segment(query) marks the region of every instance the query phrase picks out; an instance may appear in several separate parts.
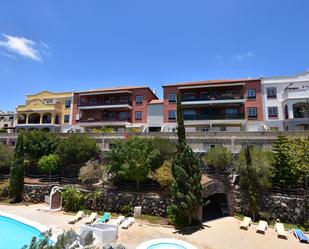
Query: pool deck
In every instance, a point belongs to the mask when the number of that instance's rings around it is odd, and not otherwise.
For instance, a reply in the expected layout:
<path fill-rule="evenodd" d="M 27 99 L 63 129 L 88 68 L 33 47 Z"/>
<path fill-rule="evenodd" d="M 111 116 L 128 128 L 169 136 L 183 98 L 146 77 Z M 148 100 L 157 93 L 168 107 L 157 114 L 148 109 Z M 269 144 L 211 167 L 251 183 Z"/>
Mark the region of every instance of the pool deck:
<path fill-rule="evenodd" d="M 128 249 L 135 249 L 139 244 L 148 240 L 160 238 L 172 238 L 184 240 L 194 245 L 198 248 L 205 249 L 280 249 L 296 249 L 309 248 L 308 244 L 299 243 L 292 233 L 288 232 L 288 240 L 278 238 L 274 229 L 268 229 L 265 234 L 259 234 L 255 232 L 255 225 L 251 226 L 248 231 L 239 229 L 240 221 L 232 217 L 226 217 L 205 223 L 204 229 L 195 232 L 183 234 L 177 232 L 174 228 L 149 225 L 142 221 L 137 220 L 128 230 L 119 229 L 119 234 L 118 241 L 126 245 Z M 29 205 L 30 206 L 20 205 L 4 205 L 0 204 L 0 211 L 9 213 L 23 217 L 51 228 L 56 232 L 60 233 L 64 230 L 68 230 L 71 228 L 79 232 L 79 228 L 83 221 L 73 225 L 68 224 L 68 220 L 73 216 L 62 212 L 48 212 L 43 210 L 48 206 L 43 204 Z"/>

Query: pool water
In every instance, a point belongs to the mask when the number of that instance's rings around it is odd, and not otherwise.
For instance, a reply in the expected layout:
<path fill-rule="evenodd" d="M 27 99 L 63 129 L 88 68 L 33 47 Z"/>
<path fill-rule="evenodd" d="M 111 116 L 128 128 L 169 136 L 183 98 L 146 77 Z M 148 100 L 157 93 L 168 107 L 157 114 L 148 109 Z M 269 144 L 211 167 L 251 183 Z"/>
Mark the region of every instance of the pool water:
<path fill-rule="evenodd" d="M 172 243 L 157 243 L 153 245 L 152 245 L 146 248 L 149 249 L 164 249 L 162 248 L 167 249 L 185 249 L 187 248 L 180 245 Z"/>
<path fill-rule="evenodd" d="M 0 249 L 20 249 L 25 245 L 29 245 L 31 240 L 33 236 L 39 237 L 41 233 L 40 232 L 40 231 L 35 228 L 22 223 L 10 218 L 2 216 L 0 216 Z"/>

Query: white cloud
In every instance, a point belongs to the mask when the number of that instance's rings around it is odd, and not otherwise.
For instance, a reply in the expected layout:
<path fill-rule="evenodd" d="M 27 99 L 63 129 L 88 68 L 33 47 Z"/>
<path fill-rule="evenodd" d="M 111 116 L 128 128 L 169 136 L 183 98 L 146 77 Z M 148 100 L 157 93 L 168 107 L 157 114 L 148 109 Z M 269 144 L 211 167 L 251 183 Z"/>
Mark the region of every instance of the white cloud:
<path fill-rule="evenodd" d="M 237 54 L 233 56 L 233 59 L 239 61 L 243 61 L 243 60 L 254 56 L 254 53 L 249 51 L 249 52 L 244 53 L 240 54 Z"/>
<path fill-rule="evenodd" d="M 38 49 L 39 49 L 37 43 L 31 40 L 27 39 L 23 37 L 12 36 L 5 34 L 2 35 L 6 38 L 6 41 L 0 41 L 0 47 L 3 47 L 9 54 L 14 55 L 12 54 L 17 54 L 36 61 L 42 61 L 41 55 Z"/>

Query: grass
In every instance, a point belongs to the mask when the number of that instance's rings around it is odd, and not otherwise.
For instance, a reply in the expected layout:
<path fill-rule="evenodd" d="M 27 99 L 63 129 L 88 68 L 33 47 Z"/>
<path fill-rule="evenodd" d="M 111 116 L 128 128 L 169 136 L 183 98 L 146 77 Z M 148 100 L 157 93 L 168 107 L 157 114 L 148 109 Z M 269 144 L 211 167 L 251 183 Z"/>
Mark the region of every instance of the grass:
<path fill-rule="evenodd" d="M 301 229 L 302 231 L 309 232 L 309 227 L 304 227 L 299 225 L 287 223 L 283 223 L 284 225 L 285 230 L 297 229 Z M 237 213 L 236 215 L 235 213 L 235 217 L 241 220 L 245 217 L 245 215 Z M 275 226 L 275 220 L 271 220 L 269 223 L 270 228 Z M 253 224 L 258 224 L 258 222 L 254 222 L 253 220 Z"/>
<path fill-rule="evenodd" d="M 142 215 L 138 217 L 137 218 L 137 219 L 148 222 L 148 223 L 153 224 L 167 224 L 167 219 L 159 216 L 146 215 Z"/>

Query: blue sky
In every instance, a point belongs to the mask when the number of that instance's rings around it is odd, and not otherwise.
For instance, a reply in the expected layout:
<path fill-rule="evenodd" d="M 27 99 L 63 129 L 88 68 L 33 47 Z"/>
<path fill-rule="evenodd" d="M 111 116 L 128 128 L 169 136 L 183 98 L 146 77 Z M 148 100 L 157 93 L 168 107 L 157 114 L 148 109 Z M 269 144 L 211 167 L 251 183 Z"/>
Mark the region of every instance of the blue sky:
<path fill-rule="evenodd" d="M 162 94 L 161 84 L 195 80 L 286 75 L 303 72 L 309 68 L 309 0 L 303 0 L 146 0 L 43 0 L 18 1 L 11 0 L 1 2 L 0 15 L 0 83 L 1 89 L 0 110 L 14 110 L 15 106 L 24 103 L 26 94 L 43 90 L 60 91 L 80 90 L 112 86 L 139 85 L 148 85 L 158 91 L 159 98 Z"/>

